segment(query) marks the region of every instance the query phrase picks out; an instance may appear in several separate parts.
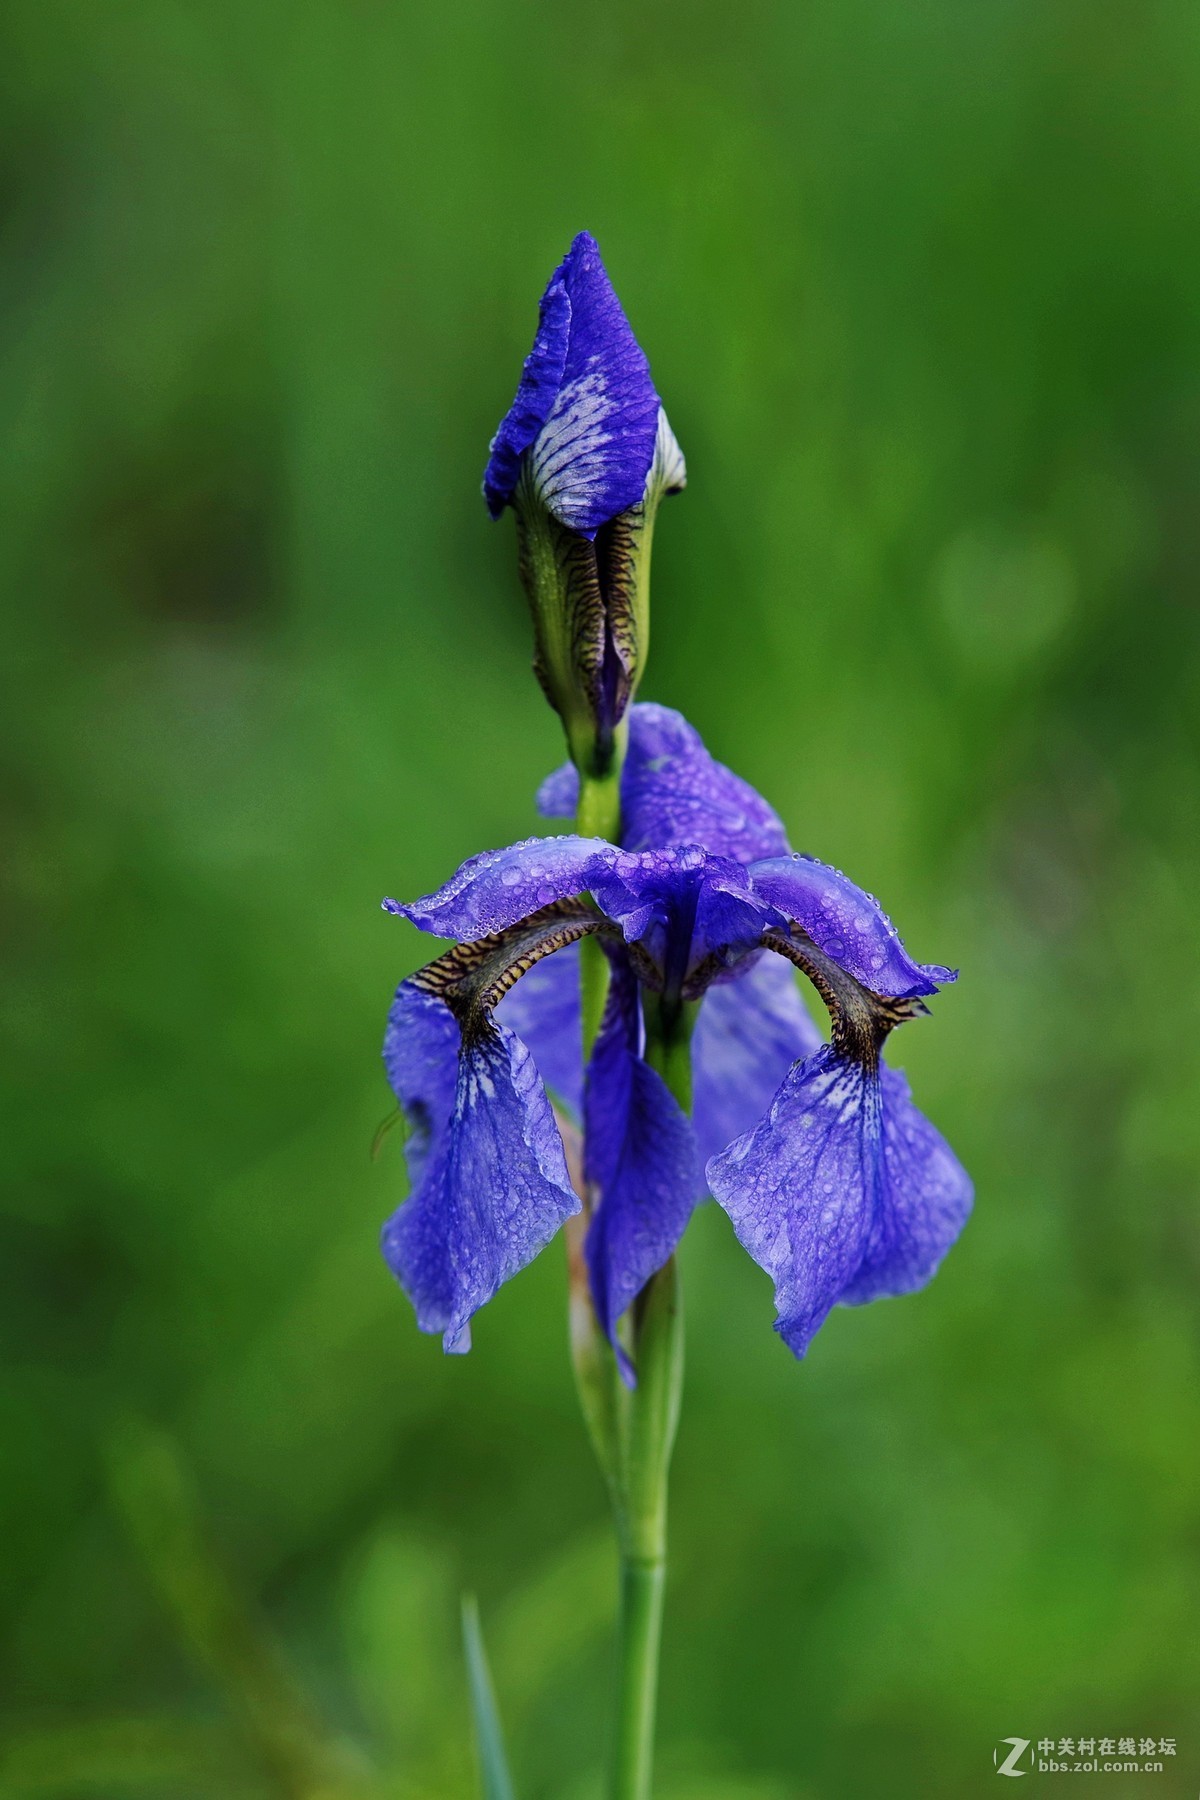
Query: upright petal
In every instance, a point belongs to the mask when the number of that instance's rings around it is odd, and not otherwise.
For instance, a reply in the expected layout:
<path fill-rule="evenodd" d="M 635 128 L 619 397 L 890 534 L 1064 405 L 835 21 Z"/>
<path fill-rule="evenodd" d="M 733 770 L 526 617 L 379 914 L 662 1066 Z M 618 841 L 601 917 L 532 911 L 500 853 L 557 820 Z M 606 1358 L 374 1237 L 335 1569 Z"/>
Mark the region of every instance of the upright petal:
<path fill-rule="evenodd" d="M 830 1045 L 790 1071 L 763 1121 L 707 1164 L 710 1190 L 729 1215 L 741 1243 L 775 1281 L 776 1327 L 795 1354 L 801 1357 L 833 1305 L 909 1291 L 927 1281 L 960 1229 L 970 1205 L 970 1183 L 939 1135 L 911 1106 L 905 1083 L 842 1056 Z"/>
<path fill-rule="evenodd" d="M 629 745 L 621 783 L 623 848 L 640 851 L 685 844 L 703 845 L 709 852 L 743 862 L 786 856 L 788 848 L 785 830 L 776 813 L 754 788 L 708 754 L 699 733 L 677 711 L 654 703 L 636 703 L 629 711 Z M 568 817 L 576 810 L 580 777 L 570 762 L 549 776 L 538 790 L 537 805 L 544 817 Z"/>
<path fill-rule="evenodd" d="M 425 1157 L 416 1189 L 383 1229 L 383 1249 L 388 1264 L 413 1303 L 421 1330 L 442 1333 L 444 1349 L 453 1352 L 469 1349 L 469 1320 L 506 1280 L 533 1259 L 580 1203 L 570 1184 L 559 1131 L 529 1051 L 511 1031 L 496 1025 L 461 1052 L 451 1115 Z"/>
<path fill-rule="evenodd" d="M 804 1004 L 792 968 L 777 956 L 765 955 L 744 966 L 744 971 L 707 989 L 692 1036 L 693 1106 L 694 1127 L 703 1164 L 747 1131 L 762 1117 L 792 1064 L 819 1049 L 822 1039 Z"/>
<path fill-rule="evenodd" d="M 568 818 L 574 816 L 578 807 L 580 787 L 579 771 L 573 762 L 567 761 L 556 769 L 542 781 L 536 792 L 535 802 L 538 811 L 544 818 Z M 638 710 L 636 705 L 629 711 L 631 720 L 635 717 Z"/>
<path fill-rule="evenodd" d="M 589 1065 L 585 1102 L 587 1182 L 599 1192 L 599 1204 L 589 1224 L 585 1252 L 596 1313 L 614 1348 L 624 1379 L 632 1386 L 635 1372 L 616 1334 L 617 1322 L 651 1277 L 664 1266 L 678 1244 L 693 1209 L 699 1185 L 699 1167 L 691 1125 L 659 1075 L 638 1054 L 637 990 L 627 970 L 616 968 L 604 1025 Z"/>
<path fill-rule="evenodd" d="M 503 930 L 550 903 L 585 892 L 617 854 L 603 839 L 570 836 L 533 838 L 505 848 L 480 853 L 468 859 L 441 889 L 410 904 L 385 898 L 383 909 L 406 918 L 423 930 L 437 936 L 472 941 Z"/>
<path fill-rule="evenodd" d="M 556 1098 L 566 1103 L 578 1120 L 582 1115 L 583 1072 L 580 991 L 580 956 L 576 943 L 536 963 L 506 995 L 495 1014 L 529 1046 L 544 1083 Z"/>
<path fill-rule="evenodd" d="M 909 956 L 897 932 L 877 901 L 836 869 L 809 856 L 795 853 L 753 863 L 748 873 L 754 892 L 789 921 L 795 920 L 823 952 L 872 992 L 896 998 L 934 993 L 937 986 L 955 980 L 958 972 L 939 965 L 919 965 Z"/>
<path fill-rule="evenodd" d="M 742 862 L 784 855 L 788 849 L 785 830 L 776 813 L 753 787 L 711 756 L 698 733 L 679 712 L 661 705 L 643 702 L 631 710 L 629 751 L 622 778 L 623 846 L 631 850 L 654 849 L 674 844 L 700 844 L 710 853 Z"/>

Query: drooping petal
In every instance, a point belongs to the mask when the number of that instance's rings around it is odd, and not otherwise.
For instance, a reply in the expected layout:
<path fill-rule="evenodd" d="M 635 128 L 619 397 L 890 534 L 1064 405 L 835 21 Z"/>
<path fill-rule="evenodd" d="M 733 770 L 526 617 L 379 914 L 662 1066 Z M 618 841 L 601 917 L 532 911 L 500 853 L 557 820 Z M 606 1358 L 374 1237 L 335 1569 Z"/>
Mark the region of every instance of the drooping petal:
<path fill-rule="evenodd" d="M 437 936 L 470 941 L 499 932 L 552 902 L 585 892 L 592 884 L 593 875 L 602 871 L 618 853 L 601 839 L 570 836 L 535 838 L 469 858 L 441 889 L 409 904 L 385 898 L 384 910 L 405 917 L 421 929 Z"/>
<path fill-rule="evenodd" d="M 411 1184 L 415 1187 L 430 1156 L 437 1156 L 453 1109 L 460 1042 L 459 1026 L 443 1002 L 408 980 L 399 985 L 388 1018 L 382 1053 L 388 1080 L 404 1112 L 409 1131 L 404 1150 Z"/>
<path fill-rule="evenodd" d="M 892 997 L 932 994 L 939 985 L 955 980 L 958 972 L 939 965 L 919 965 L 908 954 L 896 930 L 875 899 L 834 868 L 811 857 L 796 853 L 753 863 L 748 872 L 753 892 L 788 920 L 794 920 L 830 958 L 871 991 Z"/>
<path fill-rule="evenodd" d="M 967 1221 L 973 1201 L 972 1181 L 943 1137 L 913 1104 L 906 1076 L 885 1066 L 881 1068 L 883 1186 L 890 1204 L 880 1208 L 859 1270 L 840 1298 L 844 1304 L 861 1304 L 883 1296 L 898 1295 L 918 1289 L 927 1282 Z"/>
<path fill-rule="evenodd" d="M 693 1123 L 703 1164 L 748 1130 L 762 1117 L 792 1064 L 819 1049 L 822 1039 L 803 1002 L 791 967 L 776 956 L 764 955 L 748 966 L 745 972 L 708 988 L 692 1035 Z"/>
<path fill-rule="evenodd" d="M 938 1134 L 910 1105 L 906 1085 L 882 1084 L 878 1071 L 840 1055 L 827 1045 L 788 1074 L 763 1121 L 706 1166 L 710 1190 L 729 1215 L 741 1243 L 775 1281 L 776 1328 L 797 1356 L 802 1356 L 833 1305 L 910 1290 L 927 1280 L 961 1227 L 970 1203 L 970 1184 Z"/>
<path fill-rule="evenodd" d="M 861 1264 L 872 1225 L 876 1158 L 872 1145 L 878 1136 L 878 1090 L 858 1065 L 839 1059 L 827 1046 L 790 1073 L 761 1123 L 707 1163 L 708 1189 L 726 1211 L 743 1246 L 775 1282 L 776 1329 L 799 1357 Z"/>
<path fill-rule="evenodd" d="M 528 1045 L 544 1083 L 556 1098 L 566 1103 L 578 1120 L 582 1115 L 583 1079 L 579 949 L 574 944 L 539 962 L 522 977 L 497 1008 L 496 1016 Z"/>
<path fill-rule="evenodd" d="M 710 853 L 743 862 L 784 856 L 788 848 L 784 828 L 776 813 L 755 789 L 711 756 L 698 733 L 678 711 L 653 703 L 636 703 L 629 711 L 629 747 L 622 775 L 622 846 L 629 850 L 650 850 L 685 844 L 703 845 Z M 578 805 L 579 776 L 570 762 L 554 772 L 538 790 L 537 805 L 544 817 L 568 817 Z"/>
<path fill-rule="evenodd" d="M 590 1061 L 585 1099 L 586 1135 L 586 1178 L 601 1196 L 588 1228 L 585 1251 L 594 1304 L 600 1323 L 612 1342 L 624 1379 L 632 1385 L 635 1372 L 616 1334 L 617 1322 L 648 1281 L 665 1264 L 676 1247 L 694 1207 L 700 1180 L 695 1140 L 690 1123 L 659 1075 L 638 1054 L 637 988 L 627 970 L 616 967 L 603 1028 Z"/>
<path fill-rule="evenodd" d="M 581 1203 L 570 1184 L 558 1127 L 527 1047 L 508 1029 L 495 1025 L 460 1054 L 451 1114 L 425 1156 L 416 1190 L 385 1225 L 382 1243 L 387 1262 L 414 1305 L 421 1330 L 442 1333 L 444 1348 L 451 1353 L 469 1349 L 471 1316 L 493 1296 L 502 1283 L 533 1259 Z"/>

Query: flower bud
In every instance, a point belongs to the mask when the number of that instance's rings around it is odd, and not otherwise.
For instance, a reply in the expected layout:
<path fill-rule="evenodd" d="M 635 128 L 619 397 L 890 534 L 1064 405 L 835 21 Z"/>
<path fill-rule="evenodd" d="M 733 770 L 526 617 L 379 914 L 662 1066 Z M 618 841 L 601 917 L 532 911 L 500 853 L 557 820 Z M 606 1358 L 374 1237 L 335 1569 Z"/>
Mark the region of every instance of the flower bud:
<path fill-rule="evenodd" d="M 649 624 L 649 561 L 655 514 L 661 497 L 686 485 L 685 463 L 651 380 L 649 368 L 604 269 L 594 239 L 580 232 L 544 293 L 535 340 L 514 401 L 492 442 L 483 491 L 493 518 L 511 504 L 517 514 L 520 570 L 534 620 L 536 674 L 563 722 L 571 755 L 585 779 L 605 779 L 617 759 L 619 727 L 645 665 Z"/>

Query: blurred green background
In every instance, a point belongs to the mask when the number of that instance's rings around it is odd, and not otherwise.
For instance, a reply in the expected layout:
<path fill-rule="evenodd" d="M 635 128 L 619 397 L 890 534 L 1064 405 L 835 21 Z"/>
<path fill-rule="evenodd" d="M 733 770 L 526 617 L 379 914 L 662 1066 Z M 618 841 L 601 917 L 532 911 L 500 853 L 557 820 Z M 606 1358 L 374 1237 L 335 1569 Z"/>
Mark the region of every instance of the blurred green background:
<path fill-rule="evenodd" d="M 389 993 L 423 951 L 378 899 L 428 890 L 468 853 L 536 830 L 531 792 L 562 749 L 533 679 L 510 520 L 491 526 L 477 491 L 489 436 L 511 396 L 545 279 L 579 226 L 595 231 L 689 458 L 690 483 L 657 532 L 654 649 L 644 694 L 677 706 L 778 806 L 794 838 L 881 895 L 918 956 L 962 964 L 962 982 L 895 1045 L 921 1100 L 977 1177 L 977 1216 L 927 1293 L 834 1317 L 802 1366 L 772 1336 L 769 1286 L 707 1207 L 684 1245 L 691 1351 L 673 1489 L 674 1556 L 661 1709 L 662 1800 L 931 1800 L 992 1792 L 997 1738 L 1167 1733 L 1180 1749 L 1161 1778 L 1106 1778 L 1106 1795 L 1191 1795 L 1200 1783 L 1200 1532 L 1197 627 L 1200 435 L 1200 17 L 1190 0 L 1052 0 L 412 7 L 397 0 L 21 0 L 5 14 L 0 72 L 0 560 L 4 581 L 6 1193 L 3 1220 L 1 1788 L 7 1796 L 304 1795 L 375 1766 L 402 1800 L 474 1792 L 456 1625 L 460 1589 L 479 1592 L 523 1800 L 591 1800 L 605 1743 L 611 1574 L 602 1491 L 574 1408 L 557 1246 L 492 1303 L 464 1360 L 421 1337 L 377 1255 L 377 1228 L 404 1190 L 398 1139 L 369 1154 L 388 1101 L 377 1054 Z"/>

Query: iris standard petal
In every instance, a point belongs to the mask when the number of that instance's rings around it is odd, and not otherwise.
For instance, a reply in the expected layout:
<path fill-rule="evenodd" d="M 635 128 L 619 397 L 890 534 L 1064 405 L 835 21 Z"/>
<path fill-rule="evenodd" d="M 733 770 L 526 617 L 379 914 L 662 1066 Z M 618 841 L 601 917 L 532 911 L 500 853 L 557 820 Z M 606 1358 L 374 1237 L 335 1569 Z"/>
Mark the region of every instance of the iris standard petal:
<path fill-rule="evenodd" d="M 750 1129 L 762 1117 L 793 1062 L 816 1053 L 822 1039 L 803 1002 L 792 967 L 778 957 L 766 953 L 737 975 L 707 989 L 692 1036 L 693 1119 L 702 1164 Z"/>
<path fill-rule="evenodd" d="M 531 839 L 469 858 L 441 889 L 409 904 L 385 898 L 383 909 L 406 918 L 421 929 L 437 936 L 470 942 L 503 930 L 552 902 L 579 894 L 591 888 L 593 876 L 602 872 L 618 853 L 602 839 L 566 836 Z"/>
<path fill-rule="evenodd" d="M 582 1030 L 580 996 L 580 965 L 578 944 L 572 944 L 535 964 L 516 984 L 497 1007 L 496 1016 L 528 1045 L 544 1083 L 556 1098 L 565 1102 L 579 1119 L 582 1115 Z"/>
<path fill-rule="evenodd" d="M 580 784 L 579 771 L 573 763 L 568 761 L 549 774 L 538 787 L 535 798 L 536 807 L 541 816 L 547 818 L 564 818 L 573 817 L 578 807 Z M 638 709 L 636 705 L 630 711 L 631 721 Z"/>
<path fill-rule="evenodd" d="M 694 1206 L 701 1178 L 692 1126 L 659 1075 L 637 1053 L 637 991 L 627 971 L 615 971 L 605 1023 L 589 1064 L 585 1106 L 586 1181 L 601 1197 L 590 1221 L 584 1250 L 597 1317 L 613 1345 L 624 1380 L 632 1385 L 635 1372 L 615 1333 L 618 1320 L 653 1275 L 664 1266 L 680 1240 Z"/>
<path fill-rule="evenodd" d="M 880 1073 L 825 1047 L 789 1073 L 763 1121 L 706 1166 L 710 1190 L 729 1215 L 741 1243 L 775 1281 L 776 1328 L 797 1356 L 802 1356 L 833 1305 L 908 1291 L 927 1280 L 961 1227 L 970 1205 L 970 1185 L 938 1134 L 910 1105 L 906 1084 L 880 1080 Z"/>
<path fill-rule="evenodd" d="M 444 1348 L 452 1353 L 470 1348 L 469 1319 L 506 1280 L 533 1259 L 580 1204 L 569 1179 L 559 1130 L 529 1051 L 511 1031 L 497 1025 L 460 1054 L 451 1116 L 424 1160 L 417 1189 L 385 1225 L 382 1242 L 385 1259 L 413 1303 L 421 1330 L 442 1333 Z"/>
<path fill-rule="evenodd" d="M 919 965 L 909 956 L 896 930 L 875 899 L 834 868 L 811 857 L 797 853 L 752 863 L 748 872 L 753 891 L 788 920 L 794 920 L 830 958 L 871 991 L 891 997 L 932 994 L 939 985 L 955 980 L 958 972 L 939 965 Z"/>
<path fill-rule="evenodd" d="M 636 703 L 629 711 L 629 744 L 621 782 L 623 848 L 639 851 L 689 843 L 703 845 L 709 852 L 743 862 L 784 856 L 788 849 L 784 828 L 776 813 L 754 788 L 708 754 L 699 734 L 678 711 L 653 703 Z M 570 762 L 551 774 L 537 791 L 538 810 L 546 817 L 571 817 L 578 804 L 579 776 Z"/>
<path fill-rule="evenodd" d="M 712 854 L 745 863 L 787 853 L 786 831 L 775 812 L 753 787 L 711 756 L 697 731 L 679 712 L 659 704 L 643 703 L 632 709 L 629 751 L 622 779 L 622 842 L 630 850 L 652 849 L 672 844 L 699 843 Z"/>

